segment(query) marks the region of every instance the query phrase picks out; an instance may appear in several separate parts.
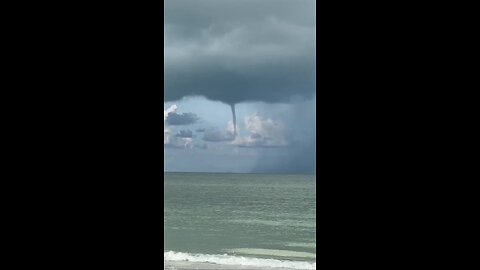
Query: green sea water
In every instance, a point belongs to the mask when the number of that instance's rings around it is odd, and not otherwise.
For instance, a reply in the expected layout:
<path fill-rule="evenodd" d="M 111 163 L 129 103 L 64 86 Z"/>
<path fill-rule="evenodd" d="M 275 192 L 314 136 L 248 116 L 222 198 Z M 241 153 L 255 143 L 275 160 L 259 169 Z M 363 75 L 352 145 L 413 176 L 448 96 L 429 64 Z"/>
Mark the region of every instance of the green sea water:
<path fill-rule="evenodd" d="M 253 266 L 257 267 L 272 266 L 297 269 L 315 269 L 316 249 L 316 179 L 314 175 L 235 174 L 221 173 L 164 173 L 164 257 L 166 261 L 179 261 L 202 262 L 216 264 Z"/>

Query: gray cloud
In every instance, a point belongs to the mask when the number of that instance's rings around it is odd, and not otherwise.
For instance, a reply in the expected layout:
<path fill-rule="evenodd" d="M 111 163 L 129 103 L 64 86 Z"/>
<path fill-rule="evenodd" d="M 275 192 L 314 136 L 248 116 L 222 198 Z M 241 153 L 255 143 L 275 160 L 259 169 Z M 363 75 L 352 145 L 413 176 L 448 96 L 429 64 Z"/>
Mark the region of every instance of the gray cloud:
<path fill-rule="evenodd" d="M 204 96 L 209 99 L 231 104 L 250 101 L 279 102 L 287 102 L 293 96 L 311 97 L 315 92 L 315 51 L 316 47 L 315 28 L 315 0 L 286 1 L 282 0 L 264 0 L 260 1 L 246 0 L 181 0 L 166 0 L 165 5 L 165 42 L 164 46 L 165 62 L 165 101 L 174 101 L 186 96 Z"/>
<path fill-rule="evenodd" d="M 175 126 L 182 125 L 188 125 L 196 123 L 199 119 L 197 115 L 193 113 L 188 113 L 178 114 L 175 112 L 170 112 L 167 117 L 166 120 L 166 124 L 169 125 Z"/>
<path fill-rule="evenodd" d="M 202 139 L 205 141 L 210 142 L 220 142 L 233 141 L 235 138 L 233 123 L 232 121 L 228 121 L 227 125 L 223 131 L 219 131 L 218 129 L 214 128 L 210 128 L 205 130 L 204 135 Z"/>
<path fill-rule="evenodd" d="M 234 139 L 233 133 L 224 132 L 212 130 L 210 131 L 206 131 L 202 139 L 205 141 L 210 142 L 218 142 L 233 141 Z"/>
<path fill-rule="evenodd" d="M 175 134 L 175 127 L 171 124 L 184 124 L 192 121 L 193 118 L 196 122 L 196 115 L 189 113 L 180 115 L 175 112 L 179 108 L 175 104 L 164 110 L 164 147 L 167 148 L 185 149 L 194 147 L 192 136 L 193 137 L 192 131 L 188 130 L 182 130 Z"/>
<path fill-rule="evenodd" d="M 188 130 L 181 130 L 176 134 L 175 135 L 176 137 L 185 138 L 191 138 L 193 137 L 193 133 L 192 131 L 187 129 Z"/>
<path fill-rule="evenodd" d="M 172 136 L 172 131 L 169 129 L 165 130 L 164 131 L 164 147 L 169 148 L 176 148 L 183 149 L 192 148 L 193 146 L 193 142 L 192 138 L 187 138 L 176 136 Z"/>

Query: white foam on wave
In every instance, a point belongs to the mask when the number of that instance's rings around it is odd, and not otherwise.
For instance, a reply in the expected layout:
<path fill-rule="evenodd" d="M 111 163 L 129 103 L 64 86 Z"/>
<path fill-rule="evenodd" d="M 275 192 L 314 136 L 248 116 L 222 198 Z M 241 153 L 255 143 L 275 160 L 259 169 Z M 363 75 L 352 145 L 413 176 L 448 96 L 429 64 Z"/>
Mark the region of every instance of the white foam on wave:
<path fill-rule="evenodd" d="M 315 253 L 303 252 L 287 250 L 265 249 L 255 248 L 240 248 L 236 249 L 232 249 L 226 250 L 226 251 L 234 253 L 250 255 L 272 256 L 277 257 L 286 257 L 307 258 L 313 259 L 317 258 Z"/>
<path fill-rule="evenodd" d="M 235 256 L 225 254 L 223 255 L 195 254 L 186 253 L 180 252 L 168 251 L 164 253 L 164 260 L 169 261 L 183 261 L 203 263 L 209 263 L 234 266 L 234 265 L 254 267 L 264 267 L 285 268 L 307 270 L 316 270 L 316 263 L 307 262 L 301 261 L 292 261 L 272 259 Z"/>

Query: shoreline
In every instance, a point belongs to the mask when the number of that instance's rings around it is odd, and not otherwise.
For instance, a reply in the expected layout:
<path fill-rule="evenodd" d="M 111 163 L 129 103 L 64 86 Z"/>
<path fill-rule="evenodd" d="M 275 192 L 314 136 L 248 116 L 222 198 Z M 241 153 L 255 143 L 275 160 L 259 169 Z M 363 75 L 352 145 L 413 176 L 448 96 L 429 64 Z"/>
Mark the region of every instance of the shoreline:
<path fill-rule="evenodd" d="M 233 265 L 228 265 L 218 264 L 203 262 L 176 261 L 164 261 L 164 270 L 221 270 L 219 269 L 226 270 L 294 270 L 292 269 L 301 270 L 296 268 L 275 267 L 263 266 L 255 266 Z"/>

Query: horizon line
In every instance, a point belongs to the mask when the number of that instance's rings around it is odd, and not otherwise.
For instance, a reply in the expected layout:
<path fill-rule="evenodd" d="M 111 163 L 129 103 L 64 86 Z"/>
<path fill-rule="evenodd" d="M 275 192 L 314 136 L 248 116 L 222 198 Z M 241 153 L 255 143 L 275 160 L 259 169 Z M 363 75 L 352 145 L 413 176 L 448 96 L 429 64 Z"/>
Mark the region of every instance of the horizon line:
<path fill-rule="evenodd" d="M 209 173 L 228 174 L 276 174 L 295 175 L 316 175 L 316 173 L 287 173 L 269 172 L 226 172 L 216 172 L 198 171 L 164 171 L 164 173 Z"/>

